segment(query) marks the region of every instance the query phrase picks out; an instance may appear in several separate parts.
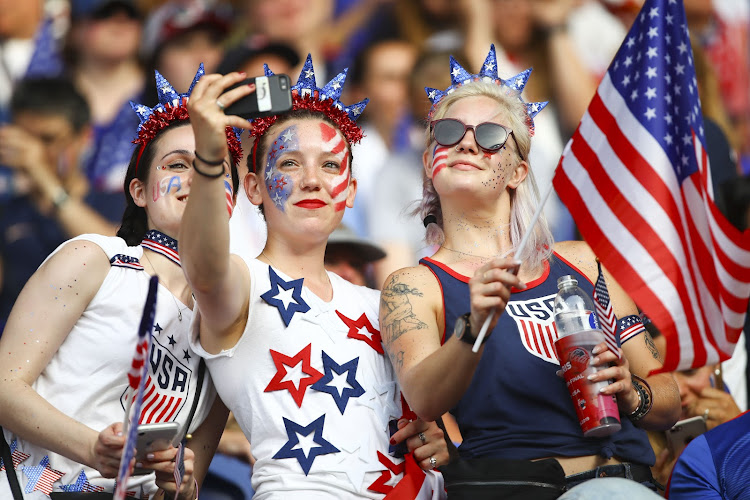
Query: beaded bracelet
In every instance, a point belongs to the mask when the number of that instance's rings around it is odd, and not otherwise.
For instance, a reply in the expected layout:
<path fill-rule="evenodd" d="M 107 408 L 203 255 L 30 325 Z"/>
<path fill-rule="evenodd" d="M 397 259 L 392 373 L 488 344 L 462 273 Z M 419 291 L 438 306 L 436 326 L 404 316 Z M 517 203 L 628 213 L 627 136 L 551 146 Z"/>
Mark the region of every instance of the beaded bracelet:
<path fill-rule="evenodd" d="M 221 177 L 225 174 L 225 172 L 223 168 L 218 172 L 215 174 L 211 174 L 204 172 L 199 169 L 198 168 L 196 164 L 195 160 L 194 158 L 192 164 L 195 171 L 196 172 L 202 176 L 208 178 L 213 179 Z"/>
<path fill-rule="evenodd" d="M 635 410 L 628 415 L 629 420 L 634 423 L 635 423 L 642 419 L 645 415 L 649 413 L 653 405 L 653 394 L 647 381 L 637 375 L 631 374 L 631 382 L 638 395 L 639 403 Z"/>

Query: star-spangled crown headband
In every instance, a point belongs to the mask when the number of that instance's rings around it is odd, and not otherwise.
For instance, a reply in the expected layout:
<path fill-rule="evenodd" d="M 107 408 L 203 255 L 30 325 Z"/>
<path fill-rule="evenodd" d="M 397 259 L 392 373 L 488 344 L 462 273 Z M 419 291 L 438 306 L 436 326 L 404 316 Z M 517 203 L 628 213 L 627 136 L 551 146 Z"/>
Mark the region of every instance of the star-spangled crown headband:
<path fill-rule="evenodd" d="M 345 105 L 339 100 L 341 96 L 348 69 L 347 67 L 321 88 L 317 87 L 311 56 L 309 53 L 296 83 L 291 89 L 293 110 L 305 109 L 322 113 L 335 123 L 350 144 L 358 143 L 363 138 L 363 132 L 356 122 L 369 101 L 368 98 L 349 106 Z M 250 120 L 253 126 L 249 135 L 260 139 L 276 121 L 279 115 L 274 115 Z M 264 63 L 264 70 L 265 76 L 271 76 L 275 74 Z M 258 142 L 257 139 L 253 146 L 253 158 L 255 159 Z"/>
<path fill-rule="evenodd" d="M 147 144 L 151 142 L 158 133 L 175 121 L 182 121 L 190 119 L 186 106 L 193 89 L 196 84 L 205 73 L 204 65 L 201 63 L 187 92 L 183 94 L 177 93 L 170 83 L 157 71 L 155 71 L 156 84 L 159 103 L 151 109 L 145 105 L 130 101 L 131 106 L 138 116 L 140 120 L 136 138 L 132 142 L 140 146 L 135 168 L 136 174 L 144 150 Z M 241 129 L 226 126 L 226 133 L 229 151 L 234 165 L 238 164 L 242 157 L 242 151 L 240 140 Z"/>
<path fill-rule="evenodd" d="M 458 63 L 453 56 L 450 56 L 451 84 L 445 91 L 428 87 L 424 87 L 427 95 L 432 104 L 428 117 L 432 117 L 439 102 L 447 95 L 451 94 L 460 86 L 473 81 L 483 81 L 506 87 L 517 92 L 518 98 L 525 106 L 528 119 L 528 127 L 531 135 L 533 135 L 534 127 L 533 118 L 547 105 L 549 101 L 528 103 L 524 102 L 520 95 L 526 85 L 532 71 L 530 68 L 508 79 L 501 79 L 498 75 L 497 60 L 495 47 L 493 43 L 478 75 L 471 74 Z"/>

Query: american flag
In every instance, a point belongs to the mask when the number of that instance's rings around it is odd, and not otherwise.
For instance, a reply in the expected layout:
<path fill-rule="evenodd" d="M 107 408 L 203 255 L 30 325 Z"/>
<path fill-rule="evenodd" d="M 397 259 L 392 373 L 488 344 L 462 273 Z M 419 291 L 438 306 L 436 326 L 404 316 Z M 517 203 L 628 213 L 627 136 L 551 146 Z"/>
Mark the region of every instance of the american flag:
<path fill-rule="evenodd" d="M 600 325 L 605 337 L 606 342 L 611 351 L 618 355 L 618 360 L 621 356 L 619 346 L 617 331 L 617 320 L 614 314 L 604 276 L 602 271 L 601 262 L 598 262 L 598 276 L 594 287 L 593 296 L 596 311 Z"/>
<path fill-rule="evenodd" d="M 227 206 L 229 217 L 231 217 L 233 211 L 234 205 L 233 200 L 233 190 L 232 185 L 229 181 L 225 179 L 224 182 L 225 194 Z"/>
<path fill-rule="evenodd" d="M 138 421 L 144 392 L 146 375 L 148 367 L 146 360 L 151 341 L 151 333 L 153 329 L 156 305 L 156 299 L 158 284 L 158 276 L 151 276 L 149 283 L 149 288 L 139 328 L 136 350 L 128 376 L 130 388 L 136 391 L 132 409 L 129 404 L 126 413 L 126 422 L 125 429 L 127 435 L 119 468 L 113 500 L 123 500 L 126 494 L 127 482 L 130 475 L 129 465 L 134 455 L 137 436 Z"/>
<path fill-rule="evenodd" d="M 664 371 L 698 367 L 730 357 L 743 326 L 750 290 L 750 239 L 729 225 L 714 205 L 697 84 L 684 8 L 678 0 L 647 0 L 610 66 L 559 163 L 552 184 L 572 214 L 581 233 L 611 273 L 666 337 L 667 348 Z"/>

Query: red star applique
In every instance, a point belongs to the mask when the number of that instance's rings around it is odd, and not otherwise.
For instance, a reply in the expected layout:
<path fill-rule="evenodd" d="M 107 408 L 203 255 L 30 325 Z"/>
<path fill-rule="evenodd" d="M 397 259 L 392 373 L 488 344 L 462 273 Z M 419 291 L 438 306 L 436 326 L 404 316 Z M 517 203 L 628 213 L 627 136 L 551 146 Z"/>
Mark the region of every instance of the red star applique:
<path fill-rule="evenodd" d="M 290 357 L 276 351 L 270 350 L 277 371 L 273 378 L 263 392 L 270 392 L 280 390 L 288 390 L 299 407 L 301 406 L 307 387 L 313 384 L 323 377 L 323 374 L 312 367 L 310 363 L 311 355 L 311 344 L 309 344 L 293 357 Z M 299 379 L 299 387 L 294 386 L 294 381 L 290 380 L 282 381 L 287 374 L 287 370 L 285 366 L 292 368 L 302 362 L 302 372 L 310 376 Z"/>
<path fill-rule="evenodd" d="M 384 498 L 383 500 L 412 499 L 417 498 L 425 479 L 425 473 L 416 462 L 411 453 L 404 456 L 405 460 L 401 465 L 405 467 L 404 477 L 398 482 Z"/>
<path fill-rule="evenodd" d="M 285 178 L 285 177 L 282 176 L 280 179 L 276 179 L 275 181 L 276 183 L 275 187 L 276 189 L 280 189 L 286 186 L 287 182 Z"/>
<path fill-rule="evenodd" d="M 492 153 L 488 152 L 485 151 L 483 154 L 483 158 L 492 158 Z"/>
<path fill-rule="evenodd" d="M 381 354 L 384 354 L 380 332 L 373 327 L 367 316 L 363 313 L 356 321 L 349 318 L 337 310 L 336 312 L 339 317 L 349 328 L 348 337 L 363 341 L 369 345 L 375 350 Z M 371 335 L 369 336 L 359 333 L 362 328 L 366 328 Z"/>
<path fill-rule="evenodd" d="M 405 462 L 398 464 L 394 463 L 386 456 L 379 451 L 377 453 L 380 463 L 386 467 L 386 470 L 382 471 L 380 477 L 371 484 L 368 488 L 368 490 L 386 494 L 390 492 L 394 487 L 386 484 L 391 478 L 404 472 L 405 468 Z"/>
<path fill-rule="evenodd" d="M 401 400 L 402 414 L 401 418 L 405 418 L 411 421 L 416 420 L 418 417 L 415 412 L 413 412 L 408 404 L 405 399 L 402 392 L 401 396 Z"/>

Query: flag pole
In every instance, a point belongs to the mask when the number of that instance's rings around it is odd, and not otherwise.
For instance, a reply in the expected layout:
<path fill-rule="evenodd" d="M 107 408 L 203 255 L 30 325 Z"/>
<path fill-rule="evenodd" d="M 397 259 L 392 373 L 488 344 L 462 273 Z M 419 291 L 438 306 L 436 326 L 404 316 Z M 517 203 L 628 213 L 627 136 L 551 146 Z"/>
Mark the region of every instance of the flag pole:
<path fill-rule="evenodd" d="M 539 218 L 544 207 L 553 189 L 552 181 L 550 182 L 545 192 L 541 198 L 536 210 L 532 217 L 524 235 L 523 236 L 515 252 L 514 257 L 517 259 L 523 252 L 534 227 Z M 471 351 L 477 353 L 485 337 L 490 324 L 492 321 L 497 310 L 493 308 L 490 312 L 482 326 Z M 514 268 L 513 274 L 518 273 L 518 268 Z"/>

